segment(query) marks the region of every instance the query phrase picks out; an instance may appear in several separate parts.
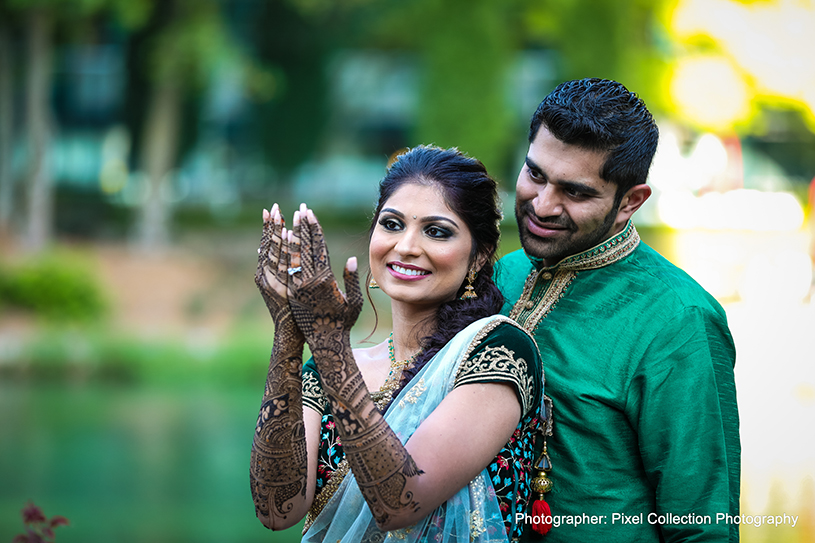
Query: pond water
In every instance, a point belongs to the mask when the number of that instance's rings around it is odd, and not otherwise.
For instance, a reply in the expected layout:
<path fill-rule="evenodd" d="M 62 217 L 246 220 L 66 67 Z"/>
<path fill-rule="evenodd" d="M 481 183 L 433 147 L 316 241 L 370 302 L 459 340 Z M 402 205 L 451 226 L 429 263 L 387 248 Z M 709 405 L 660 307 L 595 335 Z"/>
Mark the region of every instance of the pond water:
<path fill-rule="evenodd" d="M 29 500 L 42 507 L 46 516 L 61 515 L 69 519 L 72 525 L 56 529 L 58 543 L 83 542 L 151 543 L 166 542 L 277 542 L 300 541 L 298 528 L 278 533 L 269 532 L 255 518 L 248 480 L 250 445 L 262 388 L 232 388 L 223 390 L 212 387 L 189 388 L 51 384 L 0 382 L 0 541 L 9 541 L 24 529 L 19 512 Z"/>

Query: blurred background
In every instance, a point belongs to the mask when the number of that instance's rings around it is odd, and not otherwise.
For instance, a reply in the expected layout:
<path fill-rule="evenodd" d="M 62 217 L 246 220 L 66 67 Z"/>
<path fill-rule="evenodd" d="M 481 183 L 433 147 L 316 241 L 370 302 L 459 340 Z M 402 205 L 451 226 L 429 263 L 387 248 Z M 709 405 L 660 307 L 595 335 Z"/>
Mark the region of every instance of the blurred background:
<path fill-rule="evenodd" d="M 561 80 L 593 76 L 617 79 L 642 96 L 659 121 L 662 141 L 650 177 L 655 193 L 635 219 L 643 238 L 705 286 L 725 306 L 739 353 L 736 369 L 743 451 L 742 512 L 799 515 L 797 526 L 741 526 L 742 541 L 815 541 L 815 371 L 813 283 L 815 176 L 815 3 L 811 0 L 243 0 L 0 0 L 0 542 L 24 531 L 19 511 L 30 501 L 72 523 L 56 529 L 58 541 L 175 542 L 298 541 L 299 529 L 271 534 L 255 520 L 248 484 L 249 451 L 271 346 L 272 325 L 253 283 L 262 209 L 278 201 L 287 217 L 302 200 L 313 206 L 327 230 L 335 268 L 353 254 L 366 260 L 366 234 L 378 182 L 394 152 L 423 142 L 456 147 L 481 159 L 500 181 L 505 208 L 501 254 L 519 248 L 513 215 L 514 181 L 526 151 L 528 120 L 540 100 Z M 367 305 L 354 340 L 380 342 L 389 330 L 389 306 L 375 294 L 379 324 Z"/>

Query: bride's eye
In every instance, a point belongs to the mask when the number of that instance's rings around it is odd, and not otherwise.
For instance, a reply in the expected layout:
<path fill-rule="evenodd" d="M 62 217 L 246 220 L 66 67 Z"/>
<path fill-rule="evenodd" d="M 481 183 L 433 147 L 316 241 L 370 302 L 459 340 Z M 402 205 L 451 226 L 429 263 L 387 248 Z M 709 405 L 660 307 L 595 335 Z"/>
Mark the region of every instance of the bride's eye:
<path fill-rule="evenodd" d="M 434 225 L 429 225 L 425 230 L 426 235 L 432 238 L 437 239 L 446 239 L 452 236 L 452 232 L 450 230 Z"/>
<path fill-rule="evenodd" d="M 379 224 L 387 231 L 398 231 L 403 227 L 402 222 L 398 220 L 391 217 L 384 217 L 379 220 Z"/>

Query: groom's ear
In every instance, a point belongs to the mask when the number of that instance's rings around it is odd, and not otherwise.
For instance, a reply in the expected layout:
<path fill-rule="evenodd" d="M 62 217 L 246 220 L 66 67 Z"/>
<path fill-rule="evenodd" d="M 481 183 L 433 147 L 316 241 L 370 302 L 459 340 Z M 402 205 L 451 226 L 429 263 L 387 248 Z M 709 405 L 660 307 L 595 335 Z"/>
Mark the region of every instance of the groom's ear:
<path fill-rule="evenodd" d="M 645 202 L 652 195 L 652 190 L 650 186 L 646 184 L 641 184 L 632 187 L 627 191 L 621 200 L 615 220 L 615 231 L 621 230 L 627 223 L 631 217 Z"/>

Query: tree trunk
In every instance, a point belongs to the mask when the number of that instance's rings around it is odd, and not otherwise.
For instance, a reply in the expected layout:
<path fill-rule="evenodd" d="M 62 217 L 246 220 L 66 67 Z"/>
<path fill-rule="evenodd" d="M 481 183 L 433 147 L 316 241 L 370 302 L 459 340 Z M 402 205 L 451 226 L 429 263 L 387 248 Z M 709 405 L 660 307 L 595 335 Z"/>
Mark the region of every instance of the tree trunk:
<path fill-rule="evenodd" d="M 144 129 L 141 163 L 143 171 L 147 177 L 148 189 L 146 199 L 141 210 L 139 230 L 139 244 L 142 249 L 149 252 L 157 252 L 166 247 L 169 241 L 171 213 L 169 195 L 171 189 L 170 176 L 175 163 L 178 144 L 181 118 L 181 88 L 173 75 L 169 75 L 154 83 L 151 93 Z"/>
<path fill-rule="evenodd" d="M 11 46 L 11 33 L 7 21 L 0 21 L 0 237 L 10 231 L 12 218 L 14 187 L 12 167 L 13 132 L 14 122 L 13 112 L 12 57 L 10 50 Z"/>
<path fill-rule="evenodd" d="M 27 184 L 27 215 L 26 248 L 32 251 L 39 251 L 49 242 L 52 234 L 53 208 L 53 193 L 50 166 L 50 96 L 52 76 L 52 23 L 50 14 L 45 10 L 35 9 L 29 13 L 27 24 L 28 43 L 26 124 L 28 128 L 28 146 L 27 153 L 29 165 Z"/>

